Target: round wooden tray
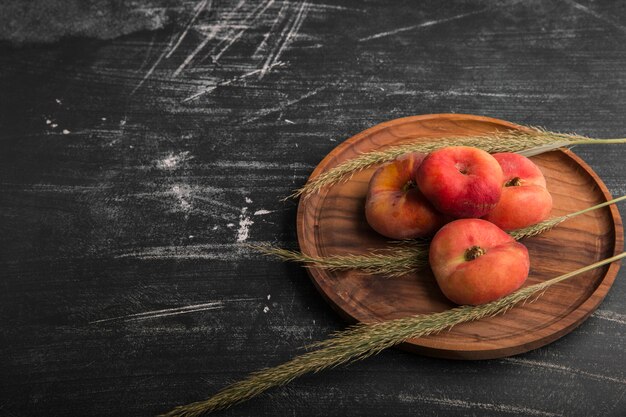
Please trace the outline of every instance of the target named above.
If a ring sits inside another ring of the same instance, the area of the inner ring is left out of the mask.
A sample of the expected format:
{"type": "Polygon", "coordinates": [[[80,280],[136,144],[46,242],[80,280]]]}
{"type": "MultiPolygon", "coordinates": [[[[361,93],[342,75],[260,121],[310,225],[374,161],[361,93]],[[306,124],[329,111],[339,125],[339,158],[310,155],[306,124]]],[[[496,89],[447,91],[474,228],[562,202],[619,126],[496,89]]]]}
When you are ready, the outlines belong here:
{"type": "MultiPolygon", "coordinates": [[[[485,359],[503,357],[521,353],[543,346],[570,332],[594,311],[610,289],[619,268],[618,262],[570,279],[551,288],[535,302],[516,307],[503,315],[460,325],[439,334],[408,341],[400,347],[430,356],[459,359],[485,359]]],[[[309,267],[308,272],[321,294],[348,321],[369,323],[423,313],[439,312],[455,307],[441,293],[430,270],[418,271],[399,278],[369,275],[356,270],[335,272],[309,267]]],[[[297,229],[300,248],[304,253],[314,256],[328,256],[334,254],[363,254],[372,249],[389,247],[388,239],[371,230],[364,217],[364,202],[369,180],[375,168],[356,173],[350,180],[300,199],[298,208],[297,229]]],[[[620,253],[623,248],[623,231],[621,218],[615,205],[567,220],[552,231],[524,241],[530,252],[531,268],[526,285],[537,283],[620,253]]],[[[477,135],[497,130],[524,129],[518,125],[491,118],[458,114],[433,114],[397,119],[377,125],[348,139],[328,154],[312,173],[311,179],[344,161],[369,151],[416,140],[431,141],[443,136],[477,135]]],[[[571,151],[558,150],[536,156],[531,159],[542,169],[554,201],[552,216],[559,216],[603,202],[611,198],[607,188],[591,168],[571,151]]]]}

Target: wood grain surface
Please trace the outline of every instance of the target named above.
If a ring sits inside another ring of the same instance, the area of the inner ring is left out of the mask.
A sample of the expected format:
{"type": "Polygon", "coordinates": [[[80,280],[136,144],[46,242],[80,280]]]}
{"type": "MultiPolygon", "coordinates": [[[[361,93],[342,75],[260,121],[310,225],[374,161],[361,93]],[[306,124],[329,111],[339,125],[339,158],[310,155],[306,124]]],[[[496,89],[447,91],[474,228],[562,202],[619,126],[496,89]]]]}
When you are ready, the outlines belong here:
{"type": "MultiPolygon", "coordinates": [[[[490,359],[514,355],[542,346],[559,338],[577,326],[593,312],[609,291],[620,266],[616,263],[580,276],[548,291],[535,302],[514,309],[506,314],[457,326],[449,331],[409,341],[403,347],[423,354],[454,359],[490,359]]],[[[391,278],[380,275],[369,275],[357,270],[333,271],[312,267],[307,269],[319,291],[340,314],[352,321],[371,323],[414,315],[443,311],[455,307],[441,292],[430,270],[416,271],[399,278],[391,278]]],[[[390,248],[389,239],[376,233],[367,223],[363,212],[370,177],[379,166],[373,166],[322,192],[307,195],[300,200],[298,215],[298,234],[301,250],[308,255],[318,257],[351,254],[361,255],[377,250],[390,248]]],[[[620,253],[623,249],[623,225],[616,206],[609,207],[575,218],[545,234],[524,240],[531,258],[531,270],[526,285],[539,283],[620,253]]],[[[429,142],[443,137],[480,136],[493,132],[520,129],[511,123],[491,118],[457,114],[441,114],[409,117],[386,122],[371,128],[345,141],[326,156],[312,174],[310,180],[346,161],[368,152],[408,142],[429,142]]],[[[559,150],[532,157],[545,175],[548,189],[553,197],[552,217],[560,216],[604,202],[612,198],[601,180],[588,165],[570,151],[559,150]]]]}
{"type": "MultiPolygon", "coordinates": [[[[73,12],[68,27],[56,32],[69,36],[52,43],[17,46],[0,41],[0,417],[151,416],[206,397],[255,370],[280,364],[346,326],[346,321],[328,305],[300,265],[285,264],[254,252],[245,244],[266,243],[297,250],[297,201],[281,200],[303,185],[324,157],[347,139],[377,124],[411,115],[462,112],[594,137],[626,136],[626,19],[623,3],[608,0],[164,0],[119,3],[89,0],[81,8],[89,18],[81,23],[73,12]],[[86,37],[117,17],[122,36],[106,40],[86,37]],[[170,19],[150,25],[126,25],[129,14],[170,19]],[[165,26],[160,30],[131,32],[132,28],[165,26]]],[[[394,348],[367,360],[296,380],[284,387],[214,415],[265,416],[623,417],[626,414],[626,269],[620,270],[602,304],[579,327],[553,343],[513,357],[468,362],[408,353],[394,348]]],[[[591,167],[614,196],[626,194],[626,148],[578,146],[572,151],[591,167]]],[[[2,19],[10,24],[24,17],[25,2],[9,1],[2,19]]],[[[37,27],[46,10],[29,10],[32,20],[14,27],[37,27]]],[[[64,20],[64,2],[47,2],[56,9],[48,24],[64,20]]],[[[578,253],[543,253],[552,259],[578,260],[578,253]]],[[[598,242],[580,250],[583,258],[596,256],[598,242]]],[[[572,206],[557,206],[566,212],[584,202],[572,198],[572,206]]],[[[543,160],[544,167],[560,166],[560,161],[543,160]]],[[[41,34],[16,34],[36,40],[41,34]]],[[[574,177],[588,183],[583,171],[574,177]]]]}

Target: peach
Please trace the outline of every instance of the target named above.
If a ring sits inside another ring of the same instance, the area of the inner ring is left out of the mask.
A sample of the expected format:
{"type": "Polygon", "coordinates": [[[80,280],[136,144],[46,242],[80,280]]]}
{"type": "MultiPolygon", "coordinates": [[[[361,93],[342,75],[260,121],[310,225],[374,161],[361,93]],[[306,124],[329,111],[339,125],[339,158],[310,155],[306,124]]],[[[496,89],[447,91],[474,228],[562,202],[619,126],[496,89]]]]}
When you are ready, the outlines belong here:
{"type": "Polygon", "coordinates": [[[429,252],[429,261],[439,287],[447,298],[458,304],[476,305],[490,302],[509,294],[521,287],[529,274],[529,254],[525,246],[515,240],[508,234],[492,223],[481,219],[460,219],[448,223],[439,230],[432,240],[429,252]]]}
{"type": "Polygon", "coordinates": [[[443,215],[437,212],[430,202],[424,197],[415,184],[415,173],[426,154],[416,153],[411,153],[402,156],[378,168],[373,175],[370,181],[365,204],[365,214],[368,224],[380,234],[393,239],[405,239],[432,236],[447,220],[443,215]]]}
{"type": "Polygon", "coordinates": [[[483,217],[485,219],[508,231],[525,227],[543,221],[549,217],[552,207],[552,198],[546,187],[546,182],[542,172],[530,159],[515,153],[497,153],[492,156],[499,162],[504,174],[502,194],[500,200],[493,210],[483,217]]]}
{"type": "Polygon", "coordinates": [[[459,146],[442,148],[431,153],[425,158],[418,170],[416,178],[418,186],[427,199],[432,202],[436,209],[455,218],[463,218],[482,217],[494,208],[500,198],[502,190],[503,174],[499,164],[490,154],[478,148],[459,146]]]}

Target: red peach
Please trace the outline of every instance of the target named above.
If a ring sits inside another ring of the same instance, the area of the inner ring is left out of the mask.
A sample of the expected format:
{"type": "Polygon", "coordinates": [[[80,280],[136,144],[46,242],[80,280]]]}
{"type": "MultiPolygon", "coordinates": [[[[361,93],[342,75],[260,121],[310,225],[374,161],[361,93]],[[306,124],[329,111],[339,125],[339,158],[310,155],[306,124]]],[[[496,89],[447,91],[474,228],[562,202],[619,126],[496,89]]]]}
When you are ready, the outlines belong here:
{"type": "Polygon", "coordinates": [[[515,153],[497,153],[492,156],[499,162],[504,174],[503,188],[500,200],[493,210],[483,217],[485,219],[508,231],[525,227],[541,222],[549,217],[552,207],[552,198],[546,187],[546,182],[542,172],[530,159],[515,153]]]}
{"type": "Polygon", "coordinates": [[[441,228],[434,237],[430,245],[429,258],[430,265],[439,286],[446,297],[455,303],[475,305],[489,302],[507,295],[521,287],[529,274],[529,254],[525,246],[515,240],[505,232],[493,224],[481,219],[460,219],[449,223],[441,228]]]}
{"type": "Polygon", "coordinates": [[[488,153],[478,148],[458,146],[442,148],[431,153],[426,157],[417,172],[417,183],[420,190],[433,204],[438,211],[456,218],[482,217],[495,207],[501,196],[503,174],[498,162],[488,153]]]}
{"type": "Polygon", "coordinates": [[[394,239],[405,239],[431,236],[446,222],[446,218],[435,210],[431,203],[424,197],[415,184],[415,173],[426,154],[412,153],[400,157],[378,168],[370,180],[365,206],[365,213],[367,221],[374,230],[387,237],[394,239]]]}

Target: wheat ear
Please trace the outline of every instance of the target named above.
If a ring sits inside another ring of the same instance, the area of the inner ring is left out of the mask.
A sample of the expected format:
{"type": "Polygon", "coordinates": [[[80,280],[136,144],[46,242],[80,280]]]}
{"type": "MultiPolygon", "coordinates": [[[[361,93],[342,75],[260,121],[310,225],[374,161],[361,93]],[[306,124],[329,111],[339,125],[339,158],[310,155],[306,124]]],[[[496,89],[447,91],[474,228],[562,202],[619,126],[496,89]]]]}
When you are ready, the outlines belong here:
{"type": "MultiPolygon", "coordinates": [[[[428,265],[428,252],[429,246],[427,242],[401,241],[393,241],[394,247],[374,250],[367,254],[358,255],[354,254],[338,255],[332,255],[324,257],[306,255],[301,252],[274,247],[270,245],[247,245],[252,249],[256,250],[266,255],[273,256],[285,261],[298,262],[303,264],[307,267],[314,267],[336,271],[358,269],[369,274],[390,277],[399,277],[412,271],[424,268],[428,265]]],[[[543,221],[534,225],[508,232],[514,239],[518,240],[535,236],[550,230],[567,220],[600,208],[626,200],[626,195],[572,213],[543,221]]]]}
{"type": "Polygon", "coordinates": [[[404,154],[412,152],[420,152],[427,153],[443,147],[452,146],[468,146],[480,148],[490,153],[503,152],[516,152],[526,156],[531,156],[562,147],[583,144],[601,144],[626,143],[626,138],[612,139],[593,139],[582,135],[558,133],[532,127],[526,127],[524,131],[517,131],[497,132],[480,136],[450,137],[442,137],[432,141],[411,142],[381,150],[364,153],[352,159],[346,161],[310,180],[301,188],[294,191],[289,197],[295,198],[317,192],[326,187],[336,184],[349,178],[357,172],[381,163],[390,161],[404,154]]]}

